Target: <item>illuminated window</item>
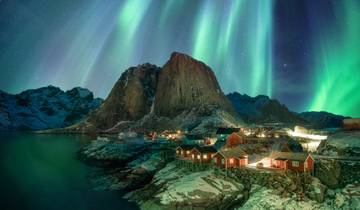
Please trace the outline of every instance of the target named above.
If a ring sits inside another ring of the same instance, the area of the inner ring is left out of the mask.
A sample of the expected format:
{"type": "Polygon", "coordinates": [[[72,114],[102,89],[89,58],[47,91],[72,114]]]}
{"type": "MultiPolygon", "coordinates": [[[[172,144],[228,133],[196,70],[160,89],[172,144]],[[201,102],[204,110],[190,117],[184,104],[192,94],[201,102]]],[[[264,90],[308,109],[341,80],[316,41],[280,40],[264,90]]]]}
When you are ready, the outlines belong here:
{"type": "Polygon", "coordinates": [[[181,154],[183,154],[183,151],[181,151],[181,154]]]}
{"type": "Polygon", "coordinates": [[[207,155],[205,153],[203,156],[203,159],[207,159],[207,155]]]}
{"type": "Polygon", "coordinates": [[[190,154],[190,151],[186,151],[186,154],[190,154]]]}
{"type": "Polygon", "coordinates": [[[195,159],[195,157],[193,153],[192,155],[192,159],[195,159]]]}
{"type": "Polygon", "coordinates": [[[177,149],[176,153],[179,154],[179,151],[177,149]]]}
{"type": "Polygon", "coordinates": [[[297,161],[292,161],[292,166],[295,167],[299,167],[299,162],[297,161]]]}
{"type": "Polygon", "coordinates": [[[200,161],[201,156],[199,155],[197,155],[197,159],[199,159],[200,161]]]}
{"type": "Polygon", "coordinates": [[[231,165],[232,164],[234,163],[234,159],[232,158],[231,157],[229,161],[231,165]]]}

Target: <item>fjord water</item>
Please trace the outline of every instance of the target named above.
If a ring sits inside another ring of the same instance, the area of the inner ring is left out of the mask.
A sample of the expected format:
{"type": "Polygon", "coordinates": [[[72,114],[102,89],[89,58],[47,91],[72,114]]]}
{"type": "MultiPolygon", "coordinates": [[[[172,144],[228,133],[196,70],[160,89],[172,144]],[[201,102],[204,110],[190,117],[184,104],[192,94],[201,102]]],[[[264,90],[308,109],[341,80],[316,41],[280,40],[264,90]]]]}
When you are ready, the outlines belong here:
{"type": "Polygon", "coordinates": [[[63,210],[74,209],[78,210],[93,209],[138,209],[135,205],[126,201],[117,192],[106,192],[92,191],[87,176],[91,169],[76,159],[76,152],[82,144],[86,144],[90,139],[85,136],[43,135],[17,133],[0,133],[0,208],[4,210],[27,209],[41,210],[42,209],[59,209],[63,210]]]}

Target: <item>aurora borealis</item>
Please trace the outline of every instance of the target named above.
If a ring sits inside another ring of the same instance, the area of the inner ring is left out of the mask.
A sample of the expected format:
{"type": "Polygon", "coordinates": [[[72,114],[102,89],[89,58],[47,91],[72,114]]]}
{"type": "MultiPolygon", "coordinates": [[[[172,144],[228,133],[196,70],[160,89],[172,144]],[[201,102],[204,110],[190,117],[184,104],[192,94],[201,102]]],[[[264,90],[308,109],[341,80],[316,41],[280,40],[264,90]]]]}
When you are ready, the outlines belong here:
{"type": "Polygon", "coordinates": [[[235,91],[253,96],[264,94],[276,98],[294,111],[321,110],[360,118],[360,11],[360,1],[356,0],[339,1],[333,0],[306,0],[302,1],[290,0],[286,1],[276,0],[227,0],[223,1],[203,0],[77,0],[50,1],[44,0],[0,0],[0,89],[12,93],[16,93],[29,88],[35,88],[51,84],[67,90],[75,86],[86,87],[95,92],[96,96],[106,97],[115,82],[128,67],[147,62],[162,66],[173,51],[184,52],[208,64],[214,71],[224,92],[227,93],[235,91]]]}

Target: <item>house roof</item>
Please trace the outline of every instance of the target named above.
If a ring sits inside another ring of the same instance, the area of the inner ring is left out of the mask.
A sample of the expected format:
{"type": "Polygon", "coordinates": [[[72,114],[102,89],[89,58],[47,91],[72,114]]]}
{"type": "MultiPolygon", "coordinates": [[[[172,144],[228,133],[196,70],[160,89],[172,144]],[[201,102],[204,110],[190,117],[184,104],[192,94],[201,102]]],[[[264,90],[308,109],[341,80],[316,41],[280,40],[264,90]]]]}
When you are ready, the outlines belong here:
{"type": "Polygon", "coordinates": [[[176,147],[184,150],[191,150],[196,147],[198,146],[196,145],[192,145],[188,144],[190,145],[185,144],[183,145],[178,146],[180,147],[176,147]]]}
{"type": "Polygon", "coordinates": [[[232,148],[226,147],[221,149],[218,153],[227,158],[236,157],[236,158],[244,156],[248,155],[247,154],[240,146],[239,146],[232,148]]]}
{"type": "Polygon", "coordinates": [[[212,146],[203,146],[199,147],[195,147],[194,149],[198,150],[200,153],[215,153],[218,151],[212,146]]]}
{"type": "Polygon", "coordinates": [[[292,160],[305,161],[307,158],[309,154],[307,153],[303,153],[285,152],[271,152],[273,153],[269,156],[273,159],[280,160],[292,160]]]}
{"type": "Polygon", "coordinates": [[[199,134],[186,134],[186,138],[189,140],[202,140],[203,138],[203,136],[199,134]]]}
{"type": "Polygon", "coordinates": [[[216,134],[230,134],[234,132],[239,132],[240,128],[218,128],[216,134]]]}

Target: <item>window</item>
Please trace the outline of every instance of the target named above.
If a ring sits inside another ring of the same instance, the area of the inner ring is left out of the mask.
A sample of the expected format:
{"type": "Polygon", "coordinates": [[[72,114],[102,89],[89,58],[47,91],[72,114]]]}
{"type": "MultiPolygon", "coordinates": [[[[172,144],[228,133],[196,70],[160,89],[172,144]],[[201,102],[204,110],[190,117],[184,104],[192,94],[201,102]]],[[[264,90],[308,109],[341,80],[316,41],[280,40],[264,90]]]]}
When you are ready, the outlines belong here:
{"type": "Polygon", "coordinates": [[[179,154],[179,151],[177,149],[176,153],[179,154]]]}
{"type": "Polygon", "coordinates": [[[195,159],[195,155],[193,153],[192,155],[192,159],[195,159]]]}
{"type": "Polygon", "coordinates": [[[198,155],[197,154],[197,159],[201,160],[200,159],[200,157],[202,156],[198,155]]]}
{"type": "Polygon", "coordinates": [[[307,168],[308,168],[308,165],[306,161],[304,163],[304,167],[307,168]]]}
{"type": "Polygon", "coordinates": [[[181,151],[181,154],[183,154],[183,151],[181,151]]]}
{"type": "Polygon", "coordinates": [[[207,159],[207,154],[204,154],[203,157],[203,159],[207,159]]]}
{"type": "Polygon", "coordinates": [[[295,167],[299,167],[299,161],[292,161],[292,166],[295,167]]]}
{"type": "Polygon", "coordinates": [[[230,158],[229,163],[232,164],[234,163],[234,159],[232,158],[230,158]]]}
{"type": "Polygon", "coordinates": [[[190,151],[186,151],[186,154],[190,154],[190,151]]]}
{"type": "Polygon", "coordinates": [[[223,164],[225,164],[225,161],[222,157],[221,162],[223,164]]]}

